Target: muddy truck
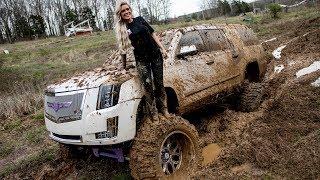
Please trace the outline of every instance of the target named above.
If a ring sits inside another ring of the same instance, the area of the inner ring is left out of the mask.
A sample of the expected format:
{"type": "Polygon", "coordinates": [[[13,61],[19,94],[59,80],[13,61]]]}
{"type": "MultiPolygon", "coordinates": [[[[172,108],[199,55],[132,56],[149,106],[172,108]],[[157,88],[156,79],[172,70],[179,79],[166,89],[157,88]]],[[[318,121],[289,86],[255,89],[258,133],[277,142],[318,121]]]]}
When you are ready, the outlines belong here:
{"type": "Polygon", "coordinates": [[[132,177],[138,179],[186,178],[190,177],[194,171],[201,163],[200,149],[197,132],[194,126],[180,116],[224,97],[228,93],[238,93],[239,101],[239,108],[244,111],[252,111],[258,108],[262,99],[263,90],[260,81],[266,70],[265,52],[252,30],[243,25],[201,25],[166,31],[160,35],[162,42],[168,50],[168,56],[164,61],[164,83],[167,95],[167,103],[170,114],[168,118],[160,116],[159,121],[153,122],[146,114],[144,91],[136,72],[134,57],[131,51],[128,55],[130,70],[121,70],[121,59],[118,51],[113,51],[103,67],[73,77],[47,87],[45,94],[45,122],[50,137],[71,153],[90,150],[95,156],[113,158],[119,162],[129,161],[132,177]]]}

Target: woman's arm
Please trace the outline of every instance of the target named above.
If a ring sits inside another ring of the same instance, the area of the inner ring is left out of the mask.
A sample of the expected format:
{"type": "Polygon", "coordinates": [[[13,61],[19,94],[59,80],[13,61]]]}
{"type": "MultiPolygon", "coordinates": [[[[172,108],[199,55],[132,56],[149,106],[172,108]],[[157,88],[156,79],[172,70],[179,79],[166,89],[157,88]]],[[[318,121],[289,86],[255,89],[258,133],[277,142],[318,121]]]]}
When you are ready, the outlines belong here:
{"type": "Polygon", "coordinates": [[[156,33],[153,32],[152,35],[153,38],[157,44],[160,48],[165,58],[167,57],[167,51],[166,50],[160,41],[158,35],[157,37],[156,33]]]}

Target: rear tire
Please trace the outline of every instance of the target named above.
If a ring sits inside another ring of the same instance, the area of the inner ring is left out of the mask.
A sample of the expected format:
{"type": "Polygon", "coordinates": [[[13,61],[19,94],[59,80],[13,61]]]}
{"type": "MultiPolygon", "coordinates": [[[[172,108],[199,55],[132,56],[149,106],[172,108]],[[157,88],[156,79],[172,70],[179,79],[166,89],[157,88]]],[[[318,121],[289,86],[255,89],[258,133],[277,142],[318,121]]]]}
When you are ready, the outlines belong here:
{"type": "Polygon", "coordinates": [[[262,84],[260,83],[246,83],[244,86],[243,91],[240,98],[240,103],[239,107],[241,111],[247,112],[251,112],[259,108],[260,105],[263,99],[264,88],[262,84]]]}
{"type": "Polygon", "coordinates": [[[138,131],[131,150],[130,153],[130,165],[131,173],[134,179],[161,179],[165,178],[186,179],[191,176],[200,161],[199,140],[198,134],[194,126],[179,116],[172,115],[168,118],[161,116],[159,122],[153,122],[149,119],[145,118],[141,127],[138,131]]]}

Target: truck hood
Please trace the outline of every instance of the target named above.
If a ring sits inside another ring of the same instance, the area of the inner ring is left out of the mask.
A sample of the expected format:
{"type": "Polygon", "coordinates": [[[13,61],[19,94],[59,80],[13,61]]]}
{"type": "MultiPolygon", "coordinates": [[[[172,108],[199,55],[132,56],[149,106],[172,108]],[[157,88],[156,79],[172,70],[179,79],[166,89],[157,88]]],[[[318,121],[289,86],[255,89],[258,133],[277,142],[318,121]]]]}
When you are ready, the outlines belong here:
{"type": "Polygon", "coordinates": [[[76,76],[69,79],[67,79],[63,80],[58,83],[54,84],[48,86],[47,89],[48,92],[57,93],[75,91],[86,89],[95,88],[106,82],[110,79],[110,74],[109,76],[107,72],[100,72],[98,73],[93,71],[91,72],[87,72],[81,75],[76,76]]]}
{"type": "Polygon", "coordinates": [[[127,70],[120,70],[116,68],[112,67],[108,69],[104,68],[95,69],[94,71],[89,71],[82,74],[80,74],[69,79],[66,79],[54,84],[48,86],[46,91],[52,93],[57,93],[66,92],[77,91],[85,89],[97,88],[98,87],[102,84],[112,85],[117,84],[121,84],[138,75],[135,68],[125,71],[127,70]]]}

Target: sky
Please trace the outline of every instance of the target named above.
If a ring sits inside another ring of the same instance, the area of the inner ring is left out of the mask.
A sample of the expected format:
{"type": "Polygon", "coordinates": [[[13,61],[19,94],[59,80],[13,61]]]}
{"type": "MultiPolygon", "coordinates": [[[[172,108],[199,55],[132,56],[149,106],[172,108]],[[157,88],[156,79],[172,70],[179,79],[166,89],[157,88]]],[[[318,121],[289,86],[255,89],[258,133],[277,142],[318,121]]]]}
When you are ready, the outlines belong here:
{"type": "MultiPolygon", "coordinates": [[[[171,0],[172,5],[171,10],[171,17],[177,17],[181,15],[188,14],[194,12],[200,11],[200,2],[203,0],[171,0]]],[[[254,0],[243,0],[246,2],[251,2],[254,0]]]]}
{"type": "Polygon", "coordinates": [[[172,1],[171,13],[171,17],[177,17],[181,15],[188,14],[194,12],[196,12],[200,10],[200,1],[202,0],[172,0],[171,3],[172,1]]]}

